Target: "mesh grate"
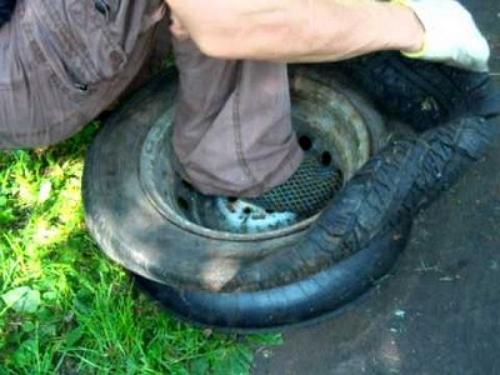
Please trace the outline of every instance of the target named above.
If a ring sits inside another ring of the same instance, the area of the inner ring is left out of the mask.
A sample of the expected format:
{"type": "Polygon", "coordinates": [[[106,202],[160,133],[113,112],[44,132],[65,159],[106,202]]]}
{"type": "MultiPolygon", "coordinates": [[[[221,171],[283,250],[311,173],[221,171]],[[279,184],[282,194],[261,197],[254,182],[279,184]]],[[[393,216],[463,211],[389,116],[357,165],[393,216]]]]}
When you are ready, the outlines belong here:
{"type": "Polygon", "coordinates": [[[244,200],[263,208],[271,212],[292,212],[302,217],[308,217],[320,212],[341,188],[343,183],[343,176],[341,170],[334,166],[330,159],[323,157],[320,160],[312,155],[306,155],[298,170],[287,182],[273,189],[269,192],[256,198],[244,200]]]}

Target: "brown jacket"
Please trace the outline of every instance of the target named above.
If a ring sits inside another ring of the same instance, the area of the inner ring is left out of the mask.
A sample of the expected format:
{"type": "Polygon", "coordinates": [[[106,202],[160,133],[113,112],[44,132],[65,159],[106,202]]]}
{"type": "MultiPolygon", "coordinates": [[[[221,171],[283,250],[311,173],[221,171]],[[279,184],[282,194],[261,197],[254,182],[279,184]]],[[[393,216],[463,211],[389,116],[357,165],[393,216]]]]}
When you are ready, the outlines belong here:
{"type": "Polygon", "coordinates": [[[0,149],[37,146],[53,144],[72,135],[110,105],[127,86],[138,72],[151,47],[154,26],[163,16],[166,8],[162,0],[19,0],[11,21],[0,29],[0,149]]]}

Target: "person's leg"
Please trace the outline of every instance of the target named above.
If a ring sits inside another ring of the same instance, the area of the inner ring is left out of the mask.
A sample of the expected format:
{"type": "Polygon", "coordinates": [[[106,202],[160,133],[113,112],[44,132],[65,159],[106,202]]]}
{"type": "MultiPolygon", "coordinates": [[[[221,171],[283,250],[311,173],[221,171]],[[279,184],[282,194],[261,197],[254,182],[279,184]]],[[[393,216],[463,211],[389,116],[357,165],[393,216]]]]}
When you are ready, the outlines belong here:
{"type": "Polygon", "coordinates": [[[0,149],[38,146],[56,143],[72,135],[109,106],[126,88],[139,70],[152,47],[154,25],[162,18],[166,8],[162,0],[135,1],[131,0],[100,0],[92,1],[70,0],[19,0],[12,20],[0,29],[0,125],[0,149]]]}
{"type": "Polygon", "coordinates": [[[206,194],[245,197],[255,197],[288,180],[302,163],[303,155],[291,125],[289,86],[286,65],[251,61],[226,61],[205,57],[191,41],[175,41],[174,46],[181,84],[174,125],[174,147],[184,175],[197,189],[206,194]]]}

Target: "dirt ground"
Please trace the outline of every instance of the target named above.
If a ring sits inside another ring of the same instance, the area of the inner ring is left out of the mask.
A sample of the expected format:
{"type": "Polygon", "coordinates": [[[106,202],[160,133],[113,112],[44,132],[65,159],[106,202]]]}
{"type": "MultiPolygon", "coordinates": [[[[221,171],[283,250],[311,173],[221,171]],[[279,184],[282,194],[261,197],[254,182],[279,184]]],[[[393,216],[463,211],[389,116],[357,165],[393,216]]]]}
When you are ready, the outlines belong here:
{"type": "MultiPolygon", "coordinates": [[[[351,307],[340,317],[308,328],[298,329],[285,334],[285,345],[272,350],[260,350],[254,374],[301,374],[440,374],[500,374],[500,140],[488,156],[465,175],[461,182],[416,219],[410,243],[393,272],[369,295],[351,307]]],[[[493,71],[500,83],[500,3],[496,0],[469,0],[465,2],[478,18],[494,48],[493,71]]]]}

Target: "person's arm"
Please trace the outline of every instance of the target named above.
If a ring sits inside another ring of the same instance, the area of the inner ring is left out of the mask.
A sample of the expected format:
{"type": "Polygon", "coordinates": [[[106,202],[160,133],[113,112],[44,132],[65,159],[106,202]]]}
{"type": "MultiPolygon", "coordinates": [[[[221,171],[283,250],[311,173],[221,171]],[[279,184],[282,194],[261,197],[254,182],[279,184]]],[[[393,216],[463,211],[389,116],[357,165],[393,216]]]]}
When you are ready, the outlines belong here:
{"type": "Polygon", "coordinates": [[[175,16],[204,53],[213,57],[229,59],[254,59],[289,62],[308,62],[333,61],[382,50],[404,50],[410,52],[419,50],[424,43],[424,28],[411,9],[398,4],[378,2],[373,0],[196,0],[166,0],[175,16]]]}

